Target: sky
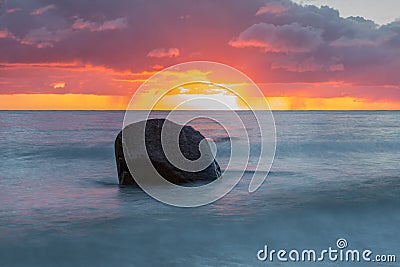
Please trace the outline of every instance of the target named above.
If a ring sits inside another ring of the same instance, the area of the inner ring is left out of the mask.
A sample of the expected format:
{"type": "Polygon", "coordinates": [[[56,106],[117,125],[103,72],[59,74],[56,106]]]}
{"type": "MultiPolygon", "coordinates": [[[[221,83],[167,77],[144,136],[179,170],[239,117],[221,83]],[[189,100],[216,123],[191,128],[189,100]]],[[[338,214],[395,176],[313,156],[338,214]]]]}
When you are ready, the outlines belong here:
{"type": "Polygon", "coordinates": [[[319,7],[324,6],[329,6],[339,10],[342,17],[346,17],[353,16],[361,16],[367,19],[373,20],[376,24],[383,25],[389,23],[399,18],[400,16],[399,9],[400,11],[400,1],[396,0],[331,0],[295,0],[294,2],[305,5],[315,5],[319,7]]]}
{"type": "MultiPolygon", "coordinates": [[[[211,0],[195,1],[163,0],[113,0],[0,0],[0,110],[21,109],[125,109],[133,95],[142,83],[159,71],[175,64],[198,60],[219,62],[234,67],[248,76],[259,86],[272,109],[373,109],[400,109],[400,21],[396,12],[400,7],[399,0],[295,0],[211,0]]],[[[182,91],[181,98],[193,97],[188,92],[182,91]]]]}

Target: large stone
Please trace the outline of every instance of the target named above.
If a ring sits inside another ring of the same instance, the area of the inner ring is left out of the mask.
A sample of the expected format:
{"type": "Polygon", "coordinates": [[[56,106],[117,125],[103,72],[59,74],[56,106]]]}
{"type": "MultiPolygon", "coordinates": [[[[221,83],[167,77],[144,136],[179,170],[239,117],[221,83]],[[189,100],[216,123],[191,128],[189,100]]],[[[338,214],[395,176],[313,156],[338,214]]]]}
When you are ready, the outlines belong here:
{"type": "Polygon", "coordinates": [[[134,159],[135,165],[130,163],[133,175],[146,175],[147,171],[140,169],[144,166],[140,162],[145,156],[140,150],[142,139],[144,137],[145,150],[155,170],[165,179],[172,183],[180,185],[198,181],[207,182],[213,181],[221,176],[220,168],[213,156],[210,148],[207,142],[201,144],[202,149],[200,154],[199,144],[206,139],[201,133],[190,126],[183,126],[164,119],[150,119],[150,120],[133,123],[124,128],[117,136],[115,142],[115,152],[119,183],[121,185],[137,185],[132,176],[127,164],[122,143],[122,136],[124,133],[124,142],[129,142],[129,146],[124,147],[126,152],[128,147],[129,159],[134,159]],[[164,124],[168,126],[163,131],[166,131],[163,136],[165,143],[170,144],[172,140],[176,139],[176,144],[179,142],[179,148],[186,160],[195,161],[201,157],[206,160],[209,165],[203,169],[198,171],[191,171],[183,170],[173,165],[167,158],[164,152],[161,142],[161,134],[164,124]],[[176,133],[179,133],[179,141],[178,141],[176,133]]]}

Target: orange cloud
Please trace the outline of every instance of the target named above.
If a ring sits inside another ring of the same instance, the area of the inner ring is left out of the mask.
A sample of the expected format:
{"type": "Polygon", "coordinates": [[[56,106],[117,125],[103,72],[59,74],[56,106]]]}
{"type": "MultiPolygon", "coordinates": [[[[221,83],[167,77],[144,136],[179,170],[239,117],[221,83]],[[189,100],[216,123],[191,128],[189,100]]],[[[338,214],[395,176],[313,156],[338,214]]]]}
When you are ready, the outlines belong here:
{"type": "Polygon", "coordinates": [[[54,89],[64,88],[66,84],[65,82],[58,82],[50,84],[52,85],[54,89]]]}
{"type": "MultiPolygon", "coordinates": [[[[86,65],[78,62],[69,62],[63,63],[51,62],[49,63],[0,63],[0,69],[3,74],[0,78],[0,92],[1,96],[0,109],[124,109],[130,98],[141,84],[157,71],[145,71],[134,73],[127,71],[118,71],[101,66],[86,65]],[[123,105],[114,103],[124,103],[123,105]]],[[[400,98],[398,92],[398,87],[386,85],[378,86],[366,86],[350,84],[338,81],[329,82],[299,83],[260,83],[259,85],[263,92],[270,102],[273,109],[400,109],[400,98]],[[380,92],[378,97],[376,91],[380,92]]],[[[229,88],[233,87],[249,97],[255,102],[262,100],[251,95],[247,89],[247,84],[235,83],[229,75],[214,77],[212,72],[205,72],[198,70],[193,70],[189,72],[167,72],[160,78],[159,83],[139,97],[138,107],[142,107],[151,96],[162,86],[166,87],[172,79],[194,80],[215,82],[229,88]]],[[[178,99],[192,98],[197,95],[208,95],[213,92],[202,89],[191,88],[186,86],[170,92],[165,104],[159,105],[159,109],[165,109],[178,99]],[[172,98],[175,94],[179,98],[172,98]]],[[[339,71],[342,67],[338,66],[332,69],[339,71]]],[[[293,68],[305,68],[305,66],[293,66],[293,68]]],[[[214,92],[214,98],[218,96],[218,92],[214,92]]],[[[306,59],[305,63],[312,64],[306,59]]]]}
{"type": "Polygon", "coordinates": [[[26,63],[0,63],[0,71],[3,73],[0,77],[0,82],[2,85],[0,89],[0,94],[23,94],[27,93],[42,94],[84,94],[107,95],[126,95],[133,94],[137,87],[142,83],[150,76],[156,72],[152,71],[146,71],[137,73],[133,73],[129,71],[118,71],[101,66],[95,66],[83,64],[78,62],[62,63],[52,62],[54,63],[36,63],[32,64],[26,63]]]}
{"type": "Polygon", "coordinates": [[[14,94],[12,95],[1,95],[0,100],[0,110],[125,110],[130,97],[118,96],[106,96],[82,94],[14,94]]]}

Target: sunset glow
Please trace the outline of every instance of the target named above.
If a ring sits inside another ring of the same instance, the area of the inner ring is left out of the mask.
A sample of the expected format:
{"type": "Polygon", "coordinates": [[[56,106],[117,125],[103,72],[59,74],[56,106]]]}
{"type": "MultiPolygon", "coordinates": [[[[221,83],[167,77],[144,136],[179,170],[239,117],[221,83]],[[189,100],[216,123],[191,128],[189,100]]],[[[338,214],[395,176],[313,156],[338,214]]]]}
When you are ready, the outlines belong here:
{"type": "MultiPolygon", "coordinates": [[[[14,94],[12,95],[2,95],[0,99],[0,105],[3,110],[94,110],[125,110],[129,104],[130,97],[118,96],[103,96],[95,95],[67,94],[63,95],[59,94],[14,94]]],[[[387,102],[368,102],[348,97],[336,98],[313,98],[291,97],[267,97],[267,100],[272,110],[399,110],[399,104],[387,102]]],[[[158,106],[158,109],[165,110],[170,110],[172,106],[167,105],[163,107],[158,106]]]]}
{"type": "MultiPolygon", "coordinates": [[[[264,93],[262,99],[252,99],[256,103],[266,98],[273,110],[400,110],[400,44],[400,22],[395,21],[380,25],[361,17],[344,18],[339,11],[332,8],[301,5],[288,0],[271,0],[264,3],[256,1],[243,1],[237,5],[226,5],[218,2],[194,4],[190,0],[165,12],[165,4],[154,5],[150,3],[121,3],[117,5],[99,5],[92,11],[88,10],[79,14],[64,3],[26,5],[6,2],[1,6],[0,43],[0,84],[0,110],[54,109],[58,110],[81,109],[124,110],[139,87],[153,75],[167,67],[181,63],[201,60],[219,62],[236,68],[252,79],[264,93]],[[92,14],[104,14],[99,17],[92,14]]],[[[210,94],[202,88],[169,92],[157,109],[170,109],[176,101],[210,94]]],[[[178,74],[195,80],[205,80],[227,86],[234,86],[246,94],[246,85],[232,84],[229,76],[216,81],[211,70],[207,72],[194,69],[189,72],[178,74]]],[[[139,97],[138,110],[146,103],[146,96],[156,93],[159,88],[152,88],[139,97]]],[[[211,94],[227,103],[234,103],[232,96],[211,94]]],[[[241,109],[244,105],[238,104],[236,108],[241,109]]],[[[168,76],[164,85],[168,87],[168,76]]]]}

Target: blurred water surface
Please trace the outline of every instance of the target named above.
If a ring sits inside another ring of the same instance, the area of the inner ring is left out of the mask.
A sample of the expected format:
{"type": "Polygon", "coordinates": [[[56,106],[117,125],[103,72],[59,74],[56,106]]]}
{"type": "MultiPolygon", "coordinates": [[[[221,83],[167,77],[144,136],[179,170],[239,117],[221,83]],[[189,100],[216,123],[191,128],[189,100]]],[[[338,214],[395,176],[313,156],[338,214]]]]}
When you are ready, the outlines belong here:
{"type": "MultiPolygon", "coordinates": [[[[400,112],[380,111],[303,111],[274,112],[277,132],[277,147],[275,160],[270,174],[259,190],[251,194],[246,191],[256,162],[258,148],[256,125],[248,124],[252,155],[245,176],[234,190],[219,201],[203,207],[189,209],[172,207],[155,201],[137,188],[118,187],[114,158],[113,141],[121,128],[124,113],[119,111],[0,111],[0,266],[250,266],[267,264],[257,261],[256,254],[265,244],[276,249],[324,249],[335,244],[337,238],[346,238],[352,249],[370,249],[377,253],[398,253],[400,249],[400,164],[400,112]]],[[[226,166],[229,156],[229,140],[218,126],[207,120],[196,120],[191,124],[206,136],[215,139],[218,149],[217,159],[221,166],[226,166]]],[[[298,266],[294,263],[273,262],[274,266],[298,266]]],[[[325,262],[328,267],[338,263],[325,262]]],[[[244,118],[252,114],[241,112],[244,118]]],[[[397,266],[394,262],[384,266],[397,266]]]]}

